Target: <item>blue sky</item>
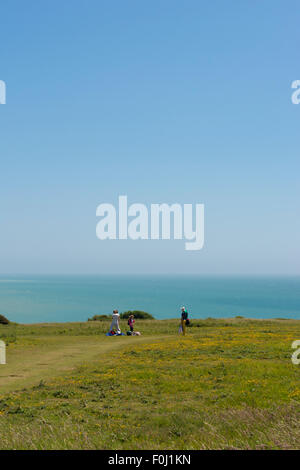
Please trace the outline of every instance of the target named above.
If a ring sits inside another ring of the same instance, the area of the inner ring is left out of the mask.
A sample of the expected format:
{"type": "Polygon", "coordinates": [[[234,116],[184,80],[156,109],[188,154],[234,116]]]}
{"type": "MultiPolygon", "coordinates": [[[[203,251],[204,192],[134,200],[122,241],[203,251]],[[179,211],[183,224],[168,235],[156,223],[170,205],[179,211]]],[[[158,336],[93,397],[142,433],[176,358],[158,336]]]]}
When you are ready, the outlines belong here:
{"type": "Polygon", "coordinates": [[[298,2],[269,1],[138,1],[9,1],[1,2],[0,57],[0,78],[7,84],[7,105],[0,105],[0,273],[156,273],[243,274],[300,274],[299,151],[300,106],[291,104],[291,82],[300,78],[299,51],[299,30],[300,18],[298,2]],[[96,207],[103,202],[116,203],[119,194],[128,194],[129,203],[205,203],[205,246],[200,252],[185,252],[184,241],[99,241],[96,237],[96,207]]]}

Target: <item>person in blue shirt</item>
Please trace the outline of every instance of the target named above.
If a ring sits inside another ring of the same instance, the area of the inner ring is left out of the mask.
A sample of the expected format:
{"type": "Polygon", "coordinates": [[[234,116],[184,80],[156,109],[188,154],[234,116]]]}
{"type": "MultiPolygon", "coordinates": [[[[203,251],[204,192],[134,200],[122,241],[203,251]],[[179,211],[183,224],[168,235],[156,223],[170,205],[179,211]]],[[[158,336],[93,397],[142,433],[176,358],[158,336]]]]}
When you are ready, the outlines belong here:
{"type": "Polygon", "coordinates": [[[186,331],[186,326],[188,319],[188,313],[185,307],[181,307],[181,326],[182,334],[185,335],[186,331]]]}

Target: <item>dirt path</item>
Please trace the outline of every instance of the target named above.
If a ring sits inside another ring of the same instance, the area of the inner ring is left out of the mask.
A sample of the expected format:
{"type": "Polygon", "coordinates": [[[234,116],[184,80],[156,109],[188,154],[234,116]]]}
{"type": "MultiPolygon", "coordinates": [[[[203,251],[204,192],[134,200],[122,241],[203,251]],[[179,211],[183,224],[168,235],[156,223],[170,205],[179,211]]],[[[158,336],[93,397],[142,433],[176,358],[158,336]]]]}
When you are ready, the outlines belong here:
{"type": "Polygon", "coordinates": [[[157,341],[158,337],[152,337],[130,338],[124,337],[110,338],[94,336],[49,336],[45,337],[38,337],[33,344],[12,346],[7,348],[7,365],[0,365],[0,394],[29,387],[37,384],[42,380],[46,380],[50,378],[62,375],[71,371],[79,365],[85,363],[100,360],[103,355],[107,356],[110,351],[138,342],[150,342],[157,341]]]}

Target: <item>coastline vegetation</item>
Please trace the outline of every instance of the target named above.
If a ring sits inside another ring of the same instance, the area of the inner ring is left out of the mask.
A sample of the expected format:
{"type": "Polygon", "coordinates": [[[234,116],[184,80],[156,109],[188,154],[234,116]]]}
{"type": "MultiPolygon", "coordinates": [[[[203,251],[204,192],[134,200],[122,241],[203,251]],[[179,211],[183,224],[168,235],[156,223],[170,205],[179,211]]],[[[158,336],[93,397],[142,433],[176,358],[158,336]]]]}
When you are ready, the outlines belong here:
{"type": "Polygon", "coordinates": [[[4,315],[0,314],[0,324],[4,325],[8,325],[10,323],[9,321],[4,315]]]}
{"type": "MultiPolygon", "coordinates": [[[[154,317],[150,314],[146,312],[138,310],[130,311],[130,310],[120,314],[120,319],[128,319],[130,315],[134,315],[135,319],[143,319],[141,320],[150,319],[154,319],[154,317]]],[[[111,320],[111,315],[107,315],[104,314],[100,315],[94,315],[93,317],[89,318],[88,317],[88,321],[104,321],[111,320]]]]}
{"type": "MultiPolygon", "coordinates": [[[[243,318],[225,319],[205,319],[193,319],[185,337],[178,335],[179,320],[142,320],[136,322],[136,328],[142,333],[142,337],[105,337],[110,321],[95,321],[76,323],[55,323],[28,325],[0,325],[0,339],[13,338],[7,345],[7,365],[0,367],[0,449],[249,449],[299,449],[300,435],[300,367],[291,362],[291,343],[300,337],[300,320],[252,320],[243,318]]],[[[127,330],[127,320],[121,319],[122,332],[127,330]]]]}
{"type": "Polygon", "coordinates": [[[120,318],[123,319],[128,319],[130,315],[134,315],[135,320],[136,319],[149,320],[154,320],[154,317],[150,314],[146,312],[138,310],[130,311],[130,310],[120,314],[120,318]]]}

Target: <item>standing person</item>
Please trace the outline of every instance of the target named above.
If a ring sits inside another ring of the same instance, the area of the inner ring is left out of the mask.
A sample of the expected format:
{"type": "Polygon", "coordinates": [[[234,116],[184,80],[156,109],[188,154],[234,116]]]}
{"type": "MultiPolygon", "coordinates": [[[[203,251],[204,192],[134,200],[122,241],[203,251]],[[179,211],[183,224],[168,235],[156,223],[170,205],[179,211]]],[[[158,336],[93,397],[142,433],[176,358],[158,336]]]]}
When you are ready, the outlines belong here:
{"type": "Polygon", "coordinates": [[[120,316],[117,309],[113,310],[112,318],[112,322],[109,331],[116,330],[117,334],[120,334],[121,332],[119,324],[120,316]]]}
{"type": "Polygon", "coordinates": [[[185,335],[186,331],[186,325],[188,321],[188,313],[184,306],[183,308],[182,306],[181,311],[181,326],[182,334],[185,335]]]}
{"type": "Polygon", "coordinates": [[[128,322],[129,328],[130,326],[130,331],[133,332],[134,328],[134,322],[135,324],[134,316],[132,313],[129,317],[128,322]]]}

